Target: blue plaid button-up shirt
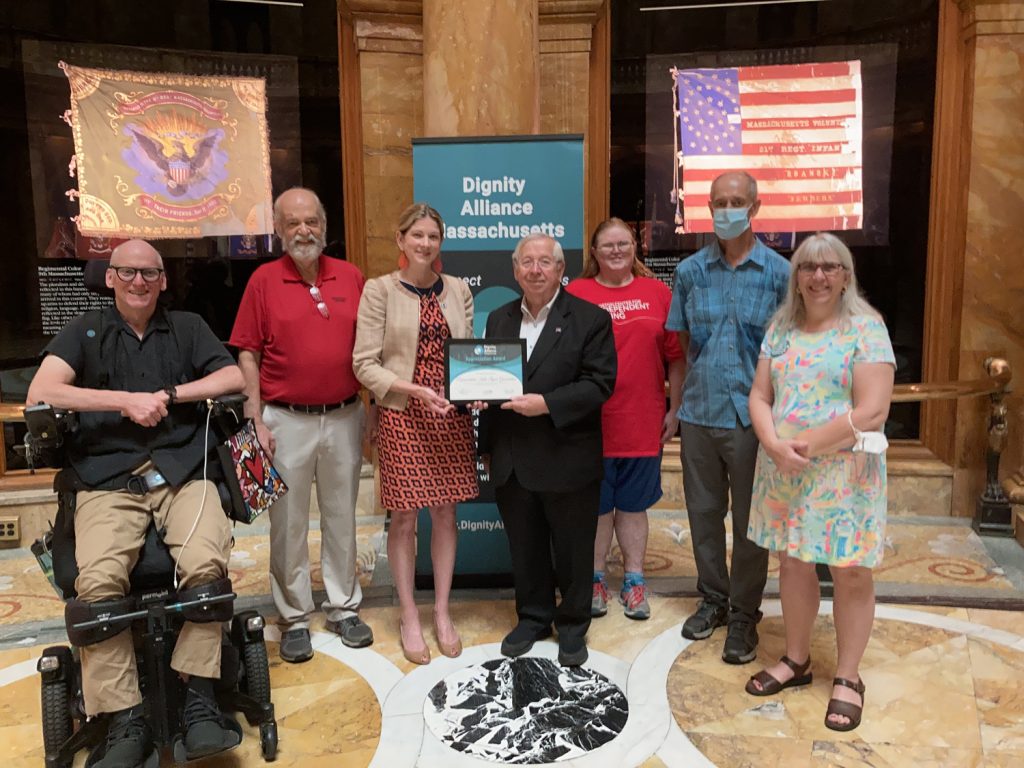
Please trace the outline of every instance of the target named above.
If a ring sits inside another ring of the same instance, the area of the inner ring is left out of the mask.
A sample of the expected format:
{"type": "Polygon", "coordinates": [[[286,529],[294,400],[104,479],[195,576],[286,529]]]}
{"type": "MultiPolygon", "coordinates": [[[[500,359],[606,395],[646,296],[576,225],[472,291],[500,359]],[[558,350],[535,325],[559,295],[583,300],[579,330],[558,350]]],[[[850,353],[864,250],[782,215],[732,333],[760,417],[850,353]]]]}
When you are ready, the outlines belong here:
{"type": "Polygon", "coordinates": [[[717,240],[679,263],[675,271],[672,301],[666,325],[667,330],[688,332],[687,368],[679,419],[696,425],[726,429],[750,425],[748,400],[760,347],[768,321],[785,297],[790,270],[789,261],[757,240],[747,258],[734,269],[726,263],[717,240]]]}

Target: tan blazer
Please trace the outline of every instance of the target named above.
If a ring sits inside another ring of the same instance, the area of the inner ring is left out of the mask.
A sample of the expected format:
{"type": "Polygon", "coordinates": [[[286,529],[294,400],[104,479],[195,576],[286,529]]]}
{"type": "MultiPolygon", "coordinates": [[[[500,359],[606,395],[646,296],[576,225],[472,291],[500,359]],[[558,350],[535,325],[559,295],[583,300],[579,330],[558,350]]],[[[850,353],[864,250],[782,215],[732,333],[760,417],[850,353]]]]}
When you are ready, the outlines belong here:
{"type": "MultiPolygon", "coordinates": [[[[397,410],[405,410],[408,395],[389,392],[397,379],[412,382],[418,344],[420,297],[402,286],[397,271],[367,281],[359,306],[352,367],[360,382],[374,394],[379,405],[397,410]]],[[[471,291],[463,280],[447,275],[441,275],[444,285],[438,300],[453,338],[471,338],[473,334],[473,301],[471,291]]]]}

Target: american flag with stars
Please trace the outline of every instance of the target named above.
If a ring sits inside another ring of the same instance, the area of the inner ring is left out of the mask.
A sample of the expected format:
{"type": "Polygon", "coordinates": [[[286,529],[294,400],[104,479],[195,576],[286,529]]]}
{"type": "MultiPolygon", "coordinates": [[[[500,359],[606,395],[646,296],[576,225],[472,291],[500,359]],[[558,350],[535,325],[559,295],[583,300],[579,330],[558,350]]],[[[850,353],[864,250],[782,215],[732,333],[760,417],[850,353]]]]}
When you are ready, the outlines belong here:
{"type": "Polygon", "coordinates": [[[673,70],[677,95],[679,187],[677,191],[677,233],[710,232],[713,228],[708,203],[711,183],[716,176],[730,170],[746,170],[757,179],[761,208],[752,225],[757,232],[784,232],[859,229],[863,225],[862,140],[863,109],[859,61],[708,69],[673,70]]]}

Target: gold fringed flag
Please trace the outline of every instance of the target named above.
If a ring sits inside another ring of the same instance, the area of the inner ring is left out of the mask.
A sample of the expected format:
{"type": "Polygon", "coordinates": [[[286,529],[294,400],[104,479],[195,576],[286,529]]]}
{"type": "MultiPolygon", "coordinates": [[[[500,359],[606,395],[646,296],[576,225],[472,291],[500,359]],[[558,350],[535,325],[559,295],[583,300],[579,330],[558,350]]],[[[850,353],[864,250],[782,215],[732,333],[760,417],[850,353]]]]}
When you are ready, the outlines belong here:
{"type": "Polygon", "coordinates": [[[74,135],[78,190],[68,193],[79,200],[78,228],[86,236],[162,238],[268,234],[273,230],[265,84],[262,78],[209,77],[80,68],[60,62],[71,88],[71,108],[67,117],[74,135]]]}

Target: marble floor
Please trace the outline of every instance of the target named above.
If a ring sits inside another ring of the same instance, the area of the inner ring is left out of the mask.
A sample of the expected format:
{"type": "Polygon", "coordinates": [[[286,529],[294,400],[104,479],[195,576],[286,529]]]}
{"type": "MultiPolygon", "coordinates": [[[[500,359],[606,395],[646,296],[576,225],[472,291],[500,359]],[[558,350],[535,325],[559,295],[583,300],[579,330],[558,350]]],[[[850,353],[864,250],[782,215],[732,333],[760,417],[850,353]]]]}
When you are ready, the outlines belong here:
{"type": "MultiPolygon", "coordinates": [[[[567,673],[557,665],[555,642],[539,642],[523,663],[502,661],[498,644],[515,620],[508,591],[470,590],[457,593],[452,612],[466,649],[458,660],[441,657],[428,630],[434,661],[419,668],[402,657],[384,550],[384,518],[368,516],[359,519],[359,571],[366,598],[361,614],[376,632],[371,648],[350,650],[317,619],[313,624],[314,660],[295,666],[279,660],[276,627],[267,627],[272,690],[280,731],[279,766],[456,768],[492,764],[556,764],[605,768],[697,766],[914,766],[1024,766],[1024,611],[912,605],[916,596],[938,595],[963,605],[1024,605],[1024,549],[1002,549],[978,537],[963,520],[901,517],[890,522],[885,562],[876,574],[879,593],[885,597],[863,665],[867,705],[862,726],[848,735],[827,730],[822,723],[835,661],[830,601],[823,601],[812,648],[814,684],[761,700],[742,691],[748,676],[783,652],[783,631],[778,600],[765,601],[759,659],[746,666],[729,666],[719,660],[725,630],[695,644],[680,637],[680,624],[693,609],[695,575],[685,514],[668,510],[651,511],[651,533],[646,569],[655,590],[650,621],[631,622],[615,607],[593,623],[589,636],[590,660],[580,673],[567,673]]],[[[40,690],[35,665],[43,647],[63,642],[63,606],[27,550],[0,552],[0,765],[17,767],[42,765],[40,690]]],[[[265,523],[238,529],[229,570],[241,604],[270,614],[265,523]]],[[[243,724],[247,737],[236,751],[202,763],[213,768],[262,765],[256,731],[243,724]]],[[[622,578],[617,548],[609,561],[609,582],[622,578]]],[[[320,537],[315,525],[310,532],[311,556],[318,561],[320,537]]],[[[420,608],[426,628],[430,626],[430,605],[420,608]]],[[[318,567],[313,568],[314,589],[322,589],[318,567]]]]}
{"type": "MultiPolygon", "coordinates": [[[[981,539],[971,528],[968,520],[933,517],[903,517],[889,521],[884,562],[874,573],[880,599],[889,602],[913,602],[942,595],[951,604],[979,604],[986,601],[1024,607],[1024,551],[1012,540],[981,539]]],[[[36,629],[61,621],[64,607],[27,549],[0,551],[0,642],[23,639],[36,629]]],[[[645,571],[654,589],[664,595],[695,595],[696,573],[686,514],[678,511],[652,510],[645,571]]],[[[229,567],[234,589],[241,597],[257,602],[269,595],[268,564],[269,552],[265,521],[250,527],[238,526],[229,567]]],[[[364,590],[372,594],[374,585],[390,586],[388,570],[376,567],[384,559],[385,523],[383,516],[364,516],[357,526],[359,575],[364,590]]],[[[314,527],[309,534],[314,589],[324,589],[319,568],[320,531],[314,527]]],[[[622,579],[622,563],[620,549],[614,545],[608,562],[609,582],[622,579]]],[[[777,594],[777,560],[770,560],[767,594],[777,594]]]]}
{"type": "MultiPolygon", "coordinates": [[[[853,733],[837,734],[822,724],[835,657],[829,602],[823,602],[812,653],[815,684],[766,699],[753,699],[741,690],[748,675],[783,651],[778,601],[766,601],[759,660],[744,667],[720,662],[722,629],[709,640],[691,643],[679,635],[680,624],[694,605],[694,599],[653,597],[651,620],[633,623],[615,609],[593,623],[589,637],[591,657],[581,677],[569,679],[553,663],[558,647],[551,641],[536,644],[527,667],[547,671],[503,678],[498,643],[514,619],[512,601],[465,597],[452,610],[467,649],[458,660],[441,657],[428,633],[435,660],[420,668],[402,658],[397,631],[397,608],[390,606],[367,607],[362,612],[377,637],[370,649],[349,650],[317,620],[312,630],[316,655],[310,663],[290,666],[277,658],[276,629],[268,628],[273,694],[280,730],[279,766],[420,766],[453,767],[522,762],[516,755],[564,755],[557,765],[618,767],[691,766],[1024,766],[1024,614],[1018,612],[881,605],[862,671],[867,686],[865,720],[853,733]],[[524,709],[533,706],[533,714],[547,718],[555,735],[544,744],[524,730],[524,709]],[[491,749],[484,756],[461,749],[467,725],[486,728],[491,749]],[[578,702],[559,706],[560,691],[572,691],[578,702]],[[470,724],[466,719],[474,705],[482,715],[470,724]]],[[[25,641],[0,649],[0,760],[5,767],[39,766],[42,762],[38,679],[34,664],[43,646],[25,641]]],[[[246,726],[246,739],[236,751],[204,763],[214,768],[261,765],[255,730],[246,726]]],[[[421,613],[429,626],[429,605],[421,613]]]]}

